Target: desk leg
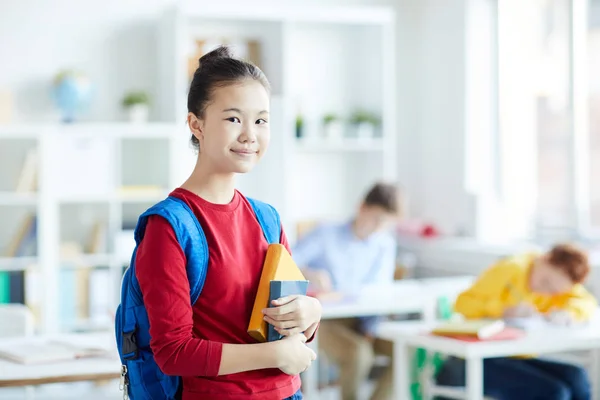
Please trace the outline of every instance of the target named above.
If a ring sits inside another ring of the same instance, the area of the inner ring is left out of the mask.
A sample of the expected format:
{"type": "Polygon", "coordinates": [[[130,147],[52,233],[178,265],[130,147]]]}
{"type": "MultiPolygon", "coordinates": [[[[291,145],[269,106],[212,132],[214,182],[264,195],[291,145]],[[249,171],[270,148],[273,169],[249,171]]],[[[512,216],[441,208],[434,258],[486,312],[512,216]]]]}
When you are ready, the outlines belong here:
{"type": "Polygon", "coordinates": [[[394,399],[397,400],[411,399],[410,388],[410,378],[411,372],[410,353],[409,348],[403,340],[397,340],[394,342],[393,355],[393,373],[394,395],[394,399]]]}
{"type": "Polygon", "coordinates": [[[600,349],[591,349],[591,364],[589,374],[589,379],[591,384],[592,394],[592,399],[596,400],[600,400],[600,385],[597,378],[600,377],[600,349]]]}
{"type": "Polygon", "coordinates": [[[483,400],[483,360],[480,358],[470,358],[466,360],[466,392],[468,400],[483,400]]]}
{"type": "Polygon", "coordinates": [[[314,361],[307,371],[302,374],[302,389],[303,395],[305,399],[313,400],[318,400],[319,398],[318,379],[319,375],[318,366],[318,359],[319,355],[318,346],[318,332],[313,339],[308,345],[311,348],[317,353],[317,360],[314,361]]]}

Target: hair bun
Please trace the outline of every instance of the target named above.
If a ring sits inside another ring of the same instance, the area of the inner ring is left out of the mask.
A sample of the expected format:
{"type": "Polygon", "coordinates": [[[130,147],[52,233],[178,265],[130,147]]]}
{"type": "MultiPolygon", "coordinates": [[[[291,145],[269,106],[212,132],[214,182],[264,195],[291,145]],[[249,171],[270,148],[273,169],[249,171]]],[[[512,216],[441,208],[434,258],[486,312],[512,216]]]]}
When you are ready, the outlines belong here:
{"type": "Polygon", "coordinates": [[[220,58],[234,58],[229,48],[222,45],[207,53],[200,58],[199,61],[200,66],[208,64],[220,58]]]}

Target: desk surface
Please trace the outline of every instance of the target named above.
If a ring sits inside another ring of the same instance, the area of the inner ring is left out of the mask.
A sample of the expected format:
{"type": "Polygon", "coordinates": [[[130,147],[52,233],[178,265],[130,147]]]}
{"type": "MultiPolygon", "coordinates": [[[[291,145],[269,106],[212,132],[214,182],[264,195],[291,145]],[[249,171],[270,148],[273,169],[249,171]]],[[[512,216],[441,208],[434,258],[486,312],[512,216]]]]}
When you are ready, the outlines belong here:
{"type": "MultiPolygon", "coordinates": [[[[53,338],[67,339],[72,343],[92,343],[97,346],[110,350],[112,356],[87,358],[74,360],[32,365],[24,365],[0,359],[0,387],[36,385],[49,383],[115,379],[120,377],[120,362],[114,341],[114,336],[108,333],[104,334],[81,334],[54,336],[53,338]]],[[[11,340],[22,341],[22,337],[13,339],[5,339],[5,343],[10,343],[11,340]]],[[[35,337],[31,340],[45,340],[47,337],[35,337]]]]}
{"type": "Polygon", "coordinates": [[[322,318],[327,319],[383,315],[416,312],[422,311],[426,307],[432,307],[437,298],[444,296],[454,297],[461,291],[467,289],[472,283],[475,277],[469,276],[400,280],[388,285],[376,285],[366,286],[358,293],[339,300],[322,300],[323,309],[322,318]]]}
{"type": "Polygon", "coordinates": [[[499,341],[466,342],[449,338],[434,336],[427,333],[434,327],[436,323],[424,323],[420,321],[409,322],[386,322],[381,324],[378,331],[378,336],[390,340],[399,340],[410,346],[421,347],[431,350],[464,358],[479,358],[506,357],[527,354],[540,354],[596,348],[600,348],[600,324],[596,322],[584,327],[571,328],[565,327],[549,327],[527,330],[527,334],[523,337],[515,340],[499,341]]]}

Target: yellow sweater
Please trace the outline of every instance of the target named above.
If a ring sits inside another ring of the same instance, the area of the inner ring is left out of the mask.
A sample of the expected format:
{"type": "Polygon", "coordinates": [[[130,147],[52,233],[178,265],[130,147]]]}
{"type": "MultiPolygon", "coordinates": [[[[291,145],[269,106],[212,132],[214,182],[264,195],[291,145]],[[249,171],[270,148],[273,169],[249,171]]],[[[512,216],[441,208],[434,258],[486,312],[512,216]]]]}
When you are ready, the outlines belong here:
{"type": "Polygon", "coordinates": [[[588,320],[593,314],[597,307],[597,300],[580,284],[575,285],[569,293],[555,295],[544,295],[531,292],[528,286],[528,280],[529,272],[533,264],[536,254],[525,254],[502,260],[486,270],[470,288],[459,295],[455,304],[455,311],[470,319],[489,318],[500,318],[506,308],[517,305],[521,301],[531,304],[541,313],[546,313],[554,308],[571,311],[578,322],[588,320]]]}

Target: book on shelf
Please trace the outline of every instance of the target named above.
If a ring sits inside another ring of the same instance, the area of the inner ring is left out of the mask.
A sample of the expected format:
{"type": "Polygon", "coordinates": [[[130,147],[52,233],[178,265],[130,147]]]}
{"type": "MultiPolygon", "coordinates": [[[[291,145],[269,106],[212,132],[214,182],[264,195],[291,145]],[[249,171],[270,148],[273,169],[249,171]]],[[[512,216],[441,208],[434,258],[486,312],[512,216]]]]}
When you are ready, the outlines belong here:
{"type": "Polygon", "coordinates": [[[286,248],[280,244],[270,244],[267,251],[251,316],[247,330],[250,336],[260,342],[275,340],[281,337],[271,328],[271,334],[269,334],[269,325],[264,319],[264,315],[262,310],[272,305],[271,301],[280,297],[297,294],[305,295],[307,290],[308,282],[293,260],[286,248]]]}
{"type": "MultiPolygon", "coordinates": [[[[4,250],[3,256],[7,258],[14,258],[30,256],[36,254],[37,240],[37,216],[33,213],[29,213],[24,219],[8,245],[4,250]]],[[[25,273],[22,269],[17,271],[0,271],[0,304],[13,303],[25,304],[26,299],[25,284],[25,273]]]]}
{"type": "Polygon", "coordinates": [[[17,184],[15,190],[18,193],[23,193],[34,192],[37,190],[38,168],[38,153],[37,148],[32,148],[27,151],[23,165],[21,171],[17,180],[17,184]]]}

